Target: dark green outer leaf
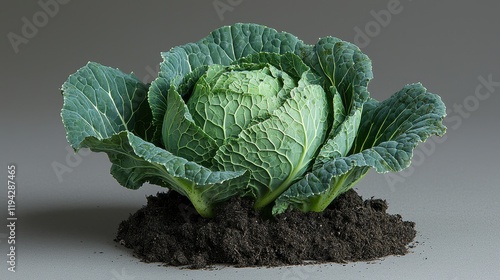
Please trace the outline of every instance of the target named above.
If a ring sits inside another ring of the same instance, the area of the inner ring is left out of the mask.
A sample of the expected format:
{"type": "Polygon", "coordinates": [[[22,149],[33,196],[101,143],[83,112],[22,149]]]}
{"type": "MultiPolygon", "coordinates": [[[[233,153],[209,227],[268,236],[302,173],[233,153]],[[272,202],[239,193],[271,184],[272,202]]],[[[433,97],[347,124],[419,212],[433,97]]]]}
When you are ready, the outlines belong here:
{"type": "Polygon", "coordinates": [[[345,156],[352,146],[357,133],[363,106],[369,96],[367,88],[369,81],[373,78],[371,62],[369,58],[360,51],[358,47],[350,43],[332,37],[320,38],[318,43],[313,47],[314,55],[305,57],[304,60],[314,69],[323,76],[325,82],[324,87],[329,88],[330,90],[333,109],[333,123],[327,140],[321,149],[314,163],[313,169],[332,159],[345,156]]]}
{"type": "Polygon", "coordinates": [[[301,180],[289,188],[277,201],[273,213],[280,213],[284,211],[291,205],[304,211],[322,211],[336,197],[347,190],[368,171],[368,167],[373,167],[379,173],[402,170],[410,165],[414,149],[419,142],[423,142],[432,135],[442,136],[447,128],[441,123],[446,114],[444,105],[439,96],[427,92],[421,84],[412,84],[406,86],[400,91],[385,101],[380,103],[372,99],[367,104],[363,114],[355,146],[349,156],[334,159],[325,163],[308,174],[301,180]]]}
{"type": "Polygon", "coordinates": [[[146,181],[173,189],[189,197],[201,215],[210,216],[214,204],[237,194],[243,195],[247,192],[245,181],[249,177],[242,171],[213,171],[196,163],[174,155],[148,141],[150,134],[143,123],[151,123],[151,116],[146,99],[146,87],[132,75],[127,75],[118,70],[95,63],[90,63],[70,76],[63,86],[64,105],[61,113],[70,144],[76,149],[87,147],[96,152],[106,152],[112,164],[111,173],[119,183],[128,188],[137,189],[146,181]],[[243,180],[243,184],[234,184],[243,180]],[[144,140],[140,136],[145,135],[144,140]]]}
{"type": "Polygon", "coordinates": [[[249,177],[240,171],[232,172],[212,171],[194,162],[173,155],[169,152],[141,139],[126,130],[122,132],[102,140],[91,137],[86,138],[82,143],[82,147],[87,147],[96,152],[106,152],[112,164],[111,175],[122,185],[131,189],[136,189],[146,182],[150,182],[176,191],[188,197],[202,216],[212,216],[213,207],[216,203],[226,200],[235,195],[244,195],[247,191],[245,181],[249,177]]]}
{"type": "Polygon", "coordinates": [[[100,139],[104,139],[125,130],[129,130],[145,139],[149,139],[152,135],[152,130],[149,129],[151,124],[151,114],[147,99],[147,86],[141,82],[133,74],[126,74],[117,69],[100,65],[101,64],[90,62],[69,77],[62,87],[64,102],[61,115],[67,134],[68,142],[76,149],[80,148],[81,141],[90,136],[100,139]]]}
{"type": "Polygon", "coordinates": [[[87,147],[96,152],[106,152],[113,164],[112,170],[112,174],[120,184],[128,188],[135,189],[139,188],[145,182],[154,182],[160,185],[170,187],[181,193],[186,193],[184,190],[175,185],[177,179],[184,179],[191,182],[195,182],[200,188],[208,185],[219,184],[239,176],[244,172],[213,172],[206,168],[183,158],[174,156],[169,152],[141,139],[126,130],[109,138],[101,140],[94,137],[87,138],[82,144],[83,147],[87,147]]]}

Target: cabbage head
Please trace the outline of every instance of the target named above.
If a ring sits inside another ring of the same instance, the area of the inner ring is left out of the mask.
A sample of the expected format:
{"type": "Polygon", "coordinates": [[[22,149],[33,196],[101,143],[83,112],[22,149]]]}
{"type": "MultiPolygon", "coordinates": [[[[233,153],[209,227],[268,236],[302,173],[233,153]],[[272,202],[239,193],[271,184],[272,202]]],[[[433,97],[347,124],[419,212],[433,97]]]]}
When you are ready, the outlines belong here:
{"type": "Polygon", "coordinates": [[[290,207],[305,211],[322,211],[338,196],[349,189],[373,167],[379,173],[403,170],[410,165],[413,148],[432,135],[443,135],[446,129],[442,123],[446,109],[439,96],[430,93],[419,83],[406,85],[387,100],[380,102],[370,97],[367,88],[372,76],[371,61],[357,46],[333,37],[322,38],[314,45],[306,44],[293,35],[256,24],[236,24],[217,29],[200,41],[176,47],[163,53],[158,76],[151,84],[144,84],[132,74],[126,74],[117,69],[91,62],[70,76],[62,87],[64,102],[61,115],[69,142],[75,150],[86,147],[93,151],[107,153],[112,164],[111,173],[121,185],[135,190],[146,182],[165,187],[188,197],[200,214],[205,217],[212,217],[216,205],[235,196],[244,196],[254,198],[256,209],[272,209],[272,214],[280,214],[290,207]]]}

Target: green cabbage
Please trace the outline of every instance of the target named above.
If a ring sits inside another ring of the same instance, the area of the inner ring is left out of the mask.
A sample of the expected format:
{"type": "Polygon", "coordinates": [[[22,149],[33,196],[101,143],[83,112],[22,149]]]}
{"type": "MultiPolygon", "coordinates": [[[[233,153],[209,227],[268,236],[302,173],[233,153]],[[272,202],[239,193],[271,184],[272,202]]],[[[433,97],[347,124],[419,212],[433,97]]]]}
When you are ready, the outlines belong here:
{"type": "Polygon", "coordinates": [[[275,215],[291,207],[306,211],[322,211],[338,196],[349,189],[373,167],[378,172],[400,171],[409,166],[415,146],[433,135],[443,135],[446,129],[442,123],[445,113],[445,106],[438,95],[430,93],[420,84],[409,84],[386,101],[379,102],[369,97],[367,86],[372,77],[371,60],[354,45],[333,37],[322,38],[314,45],[307,45],[293,35],[255,24],[238,24],[219,28],[200,41],[176,47],[164,53],[158,77],[149,85],[144,84],[133,75],[91,62],[70,76],[62,87],[64,102],[61,114],[69,142],[75,150],[86,147],[93,151],[107,153],[112,164],[111,173],[121,185],[135,190],[146,182],[163,186],[187,196],[202,216],[211,217],[216,205],[234,196],[246,196],[254,198],[256,209],[271,208],[275,215]]]}

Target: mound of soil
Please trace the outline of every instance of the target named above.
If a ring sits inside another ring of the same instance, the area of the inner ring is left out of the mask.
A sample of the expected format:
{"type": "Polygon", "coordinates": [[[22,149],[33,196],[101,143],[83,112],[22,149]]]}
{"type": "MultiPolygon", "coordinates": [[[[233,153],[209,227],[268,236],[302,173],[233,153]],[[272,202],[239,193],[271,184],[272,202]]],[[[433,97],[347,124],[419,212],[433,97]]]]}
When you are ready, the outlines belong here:
{"type": "Polygon", "coordinates": [[[363,200],[353,189],[342,195],[322,213],[302,213],[298,211],[289,211],[275,218],[267,219],[262,217],[252,209],[252,202],[245,199],[235,198],[217,208],[215,219],[205,219],[200,217],[186,198],[174,192],[162,193],[147,198],[147,205],[121,223],[115,240],[132,249],[136,255],[146,262],[161,262],[167,265],[201,268],[214,264],[228,264],[236,266],[272,266],[300,264],[306,261],[343,263],[353,261],[363,261],[376,259],[389,255],[402,255],[407,253],[407,246],[414,238],[416,234],[414,222],[403,221],[400,215],[390,215],[386,213],[387,204],[384,200],[376,199],[363,200]]]}

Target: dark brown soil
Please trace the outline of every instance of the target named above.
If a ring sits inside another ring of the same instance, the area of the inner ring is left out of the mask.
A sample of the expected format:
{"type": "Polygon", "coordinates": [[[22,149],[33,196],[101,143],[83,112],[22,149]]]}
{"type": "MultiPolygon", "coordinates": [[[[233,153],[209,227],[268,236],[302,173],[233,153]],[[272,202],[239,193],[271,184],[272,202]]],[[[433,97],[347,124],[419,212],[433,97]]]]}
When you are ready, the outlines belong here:
{"type": "Polygon", "coordinates": [[[372,260],[389,255],[402,255],[407,253],[407,246],[414,238],[416,233],[413,222],[403,221],[400,215],[390,215],[386,213],[387,204],[384,200],[376,199],[363,200],[355,191],[350,190],[334,201],[329,208],[322,213],[303,213],[296,211],[290,211],[272,219],[261,218],[252,208],[250,201],[241,198],[233,199],[219,207],[215,219],[205,219],[198,216],[188,200],[174,192],[164,193],[148,197],[148,204],[120,224],[116,240],[127,247],[132,248],[135,254],[146,262],[160,262],[170,265],[200,268],[215,264],[228,264],[236,266],[273,266],[299,264],[312,260],[318,262],[344,262],[372,260]]]}

